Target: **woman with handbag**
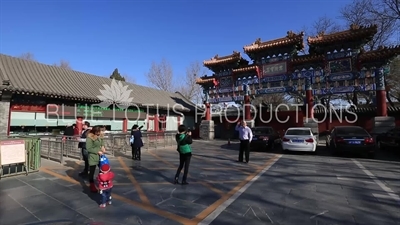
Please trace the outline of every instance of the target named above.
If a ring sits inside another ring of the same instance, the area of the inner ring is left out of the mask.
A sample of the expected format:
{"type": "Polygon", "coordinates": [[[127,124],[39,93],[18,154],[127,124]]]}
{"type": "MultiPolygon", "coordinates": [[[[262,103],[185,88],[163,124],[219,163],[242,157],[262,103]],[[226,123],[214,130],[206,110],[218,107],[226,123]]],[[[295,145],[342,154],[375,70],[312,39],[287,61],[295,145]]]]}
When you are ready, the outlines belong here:
{"type": "Polygon", "coordinates": [[[93,192],[97,192],[97,190],[96,186],[94,182],[94,176],[96,168],[99,164],[100,160],[100,156],[104,154],[106,150],[105,149],[103,139],[102,137],[101,139],[102,133],[100,126],[96,126],[92,128],[87,136],[86,143],[86,147],[88,154],[89,173],[90,191],[93,192]]]}

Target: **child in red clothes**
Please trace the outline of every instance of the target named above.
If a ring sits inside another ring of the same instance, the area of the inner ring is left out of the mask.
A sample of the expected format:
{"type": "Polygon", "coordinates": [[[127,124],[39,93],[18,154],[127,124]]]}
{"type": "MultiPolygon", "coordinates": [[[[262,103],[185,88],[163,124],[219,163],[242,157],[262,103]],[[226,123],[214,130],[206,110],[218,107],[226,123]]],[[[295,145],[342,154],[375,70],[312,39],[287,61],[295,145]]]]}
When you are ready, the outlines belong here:
{"type": "Polygon", "coordinates": [[[113,185],[112,181],[115,175],[109,170],[111,169],[109,164],[105,164],[100,167],[100,172],[97,178],[98,184],[99,193],[101,194],[101,201],[99,207],[104,208],[105,208],[107,203],[110,205],[112,204],[112,199],[111,194],[113,185]]]}

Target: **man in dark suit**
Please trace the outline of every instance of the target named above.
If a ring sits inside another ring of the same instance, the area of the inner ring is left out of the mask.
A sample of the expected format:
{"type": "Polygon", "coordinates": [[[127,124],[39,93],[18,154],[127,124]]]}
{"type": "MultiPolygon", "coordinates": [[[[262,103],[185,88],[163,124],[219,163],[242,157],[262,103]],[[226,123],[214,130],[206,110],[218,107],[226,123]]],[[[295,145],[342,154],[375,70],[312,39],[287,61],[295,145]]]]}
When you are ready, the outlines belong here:
{"type": "Polygon", "coordinates": [[[81,148],[82,153],[82,157],[84,161],[84,166],[85,164],[84,170],[80,173],[78,174],[81,176],[87,176],[89,171],[88,154],[88,152],[86,148],[86,139],[88,134],[91,129],[90,127],[90,123],[87,121],[85,121],[82,126],[83,130],[79,141],[78,148],[81,148]]]}
{"type": "Polygon", "coordinates": [[[131,141],[132,153],[132,159],[140,161],[141,159],[141,147],[143,147],[142,134],[140,130],[143,126],[139,127],[138,125],[134,125],[131,130],[131,137],[133,141],[132,143],[131,141]]]}

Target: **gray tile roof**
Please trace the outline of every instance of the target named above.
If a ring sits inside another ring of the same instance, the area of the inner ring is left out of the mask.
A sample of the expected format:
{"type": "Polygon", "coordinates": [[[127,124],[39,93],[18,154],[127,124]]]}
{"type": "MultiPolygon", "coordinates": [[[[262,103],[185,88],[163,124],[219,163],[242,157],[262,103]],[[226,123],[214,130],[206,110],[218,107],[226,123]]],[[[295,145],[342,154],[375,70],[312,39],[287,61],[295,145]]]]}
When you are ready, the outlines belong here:
{"type": "MultiPolygon", "coordinates": [[[[100,90],[104,89],[103,85],[111,85],[112,80],[107,78],[67,69],[18,58],[2,54],[0,54],[0,89],[4,90],[5,86],[1,86],[3,80],[9,80],[11,84],[8,89],[19,92],[50,96],[58,96],[68,98],[75,98],[84,101],[100,101],[96,96],[101,95],[100,90]]],[[[185,111],[195,109],[195,104],[178,93],[173,93],[139,85],[123,82],[123,86],[128,85],[128,90],[132,90],[130,97],[133,97],[133,103],[140,105],[149,104],[159,105],[159,108],[171,108],[176,104],[181,104],[185,107],[185,111]]],[[[179,111],[179,106],[175,108],[179,111]]]]}

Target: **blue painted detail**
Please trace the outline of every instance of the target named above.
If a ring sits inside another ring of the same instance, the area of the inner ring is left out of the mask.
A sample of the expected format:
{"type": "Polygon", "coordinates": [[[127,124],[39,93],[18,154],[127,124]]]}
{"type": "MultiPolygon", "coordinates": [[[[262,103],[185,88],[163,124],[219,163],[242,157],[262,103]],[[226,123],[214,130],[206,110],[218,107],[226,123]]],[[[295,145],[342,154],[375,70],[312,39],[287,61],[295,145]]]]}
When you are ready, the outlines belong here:
{"type": "Polygon", "coordinates": [[[375,71],[375,78],[376,86],[376,90],[385,90],[384,77],[384,69],[382,68],[377,68],[375,71]]]}
{"type": "Polygon", "coordinates": [[[293,87],[277,87],[273,88],[265,88],[257,90],[256,89],[256,93],[257,95],[264,94],[281,93],[293,91],[293,87]]]}
{"type": "Polygon", "coordinates": [[[236,81],[236,86],[240,86],[248,84],[249,85],[254,84],[258,84],[259,82],[259,81],[258,77],[254,77],[249,79],[244,78],[236,81]]]}
{"type": "Polygon", "coordinates": [[[209,103],[216,103],[225,102],[229,102],[244,101],[244,96],[229,96],[227,97],[213,98],[209,99],[209,103]]]}
{"type": "Polygon", "coordinates": [[[356,77],[351,73],[344,73],[342,74],[334,74],[329,76],[329,81],[333,82],[335,81],[352,80],[356,77]]]}
{"type": "Polygon", "coordinates": [[[311,77],[307,77],[305,80],[305,89],[308,90],[312,90],[312,78],[311,77]]]}
{"type": "Polygon", "coordinates": [[[302,78],[310,78],[314,76],[314,70],[305,70],[307,71],[302,71],[302,78]]]}
{"type": "Polygon", "coordinates": [[[280,81],[284,81],[289,80],[289,77],[286,75],[279,75],[277,76],[263,77],[260,82],[262,83],[275,82],[280,81]]]}
{"type": "Polygon", "coordinates": [[[315,90],[313,92],[314,95],[320,95],[339,94],[345,93],[362,92],[375,91],[376,89],[376,88],[375,84],[372,84],[368,85],[350,86],[337,87],[327,88],[323,88],[315,90]]]}

